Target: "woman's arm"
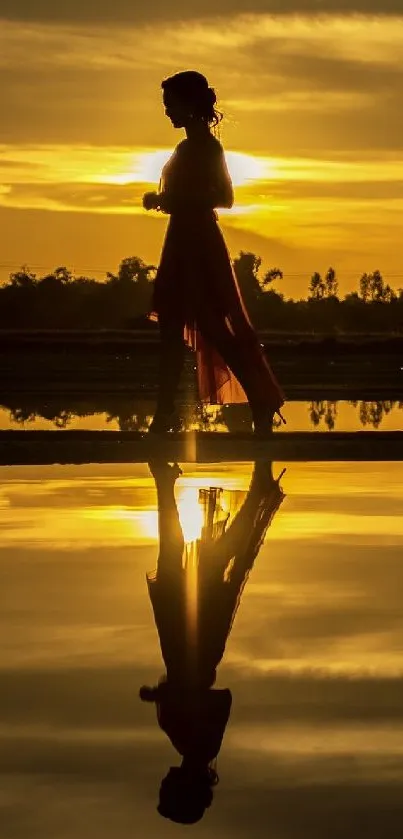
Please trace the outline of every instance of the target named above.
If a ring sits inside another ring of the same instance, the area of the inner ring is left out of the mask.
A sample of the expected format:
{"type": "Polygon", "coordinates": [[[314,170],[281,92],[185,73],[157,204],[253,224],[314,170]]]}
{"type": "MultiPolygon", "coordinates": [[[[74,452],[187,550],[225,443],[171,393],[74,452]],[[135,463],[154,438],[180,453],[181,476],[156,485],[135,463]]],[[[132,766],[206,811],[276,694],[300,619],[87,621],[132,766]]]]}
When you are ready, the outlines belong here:
{"type": "Polygon", "coordinates": [[[216,185],[216,193],[217,207],[230,208],[233,206],[234,200],[234,196],[233,187],[222,147],[220,147],[220,153],[217,159],[215,177],[216,185]]]}

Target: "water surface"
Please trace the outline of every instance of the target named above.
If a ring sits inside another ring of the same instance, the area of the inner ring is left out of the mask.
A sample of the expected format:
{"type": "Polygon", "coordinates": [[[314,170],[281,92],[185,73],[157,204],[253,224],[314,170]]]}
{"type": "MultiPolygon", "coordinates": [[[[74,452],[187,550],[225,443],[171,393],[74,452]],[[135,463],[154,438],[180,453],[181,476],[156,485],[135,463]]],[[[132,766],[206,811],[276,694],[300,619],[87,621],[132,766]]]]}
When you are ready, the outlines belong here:
{"type": "MultiPolygon", "coordinates": [[[[249,577],[219,671],[218,685],[231,688],[234,703],[218,761],[220,781],[204,819],[187,831],[200,836],[283,838],[400,837],[403,812],[402,786],[403,776],[403,476],[401,463],[289,464],[281,482],[286,496],[273,519],[249,577]]],[[[139,685],[156,683],[164,668],[144,576],[157,562],[158,517],[154,482],[146,466],[0,467],[0,625],[0,763],[1,771],[0,814],[4,839],[125,839],[182,835],[184,829],[162,819],[156,811],[160,781],[178,757],[157,725],[154,708],[138,701],[139,685]]],[[[185,538],[200,536],[201,522],[198,489],[221,486],[228,511],[236,494],[248,488],[253,464],[185,466],[175,490],[185,538]]],[[[285,464],[274,464],[275,476],[285,464]]]]}

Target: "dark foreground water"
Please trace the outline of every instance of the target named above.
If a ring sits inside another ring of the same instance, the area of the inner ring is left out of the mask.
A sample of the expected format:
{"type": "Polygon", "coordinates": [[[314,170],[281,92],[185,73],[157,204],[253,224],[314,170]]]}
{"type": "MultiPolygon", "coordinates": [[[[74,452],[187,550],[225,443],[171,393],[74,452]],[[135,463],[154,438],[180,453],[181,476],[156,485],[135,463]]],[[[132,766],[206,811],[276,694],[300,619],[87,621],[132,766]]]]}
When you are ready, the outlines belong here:
{"type": "MultiPolygon", "coordinates": [[[[280,481],[285,496],[277,510],[270,491],[258,509],[263,516],[272,503],[266,536],[246,583],[218,674],[217,686],[231,690],[232,708],[218,758],[219,783],[204,818],[186,832],[195,836],[276,839],[377,839],[401,836],[403,817],[403,472],[402,464],[292,463],[280,481]]],[[[184,828],[162,818],[156,811],[161,780],[181,759],[157,723],[154,707],[138,700],[140,685],[155,685],[165,670],[145,577],[156,566],[158,553],[158,517],[155,481],[147,466],[113,465],[96,467],[0,468],[0,835],[6,839],[122,839],[184,835],[184,828]]],[[[204,503],[217,487],[221,517],[234,521],[251,482],[252,464],[185,466],[175,488],[183,535],[188,542],[201,536],[204,503]]],[[[197,584],[194,578],[187,595],[193,603],[197,584]]],[[[217,609],[211,609],[211,626],[217,628],[217,609]]],[[[273,465],[276,478],[285,464],[273,465]]],[[[257,514],[249,533],[256,532],[257,514]]],[[[241,527],[236,542],[245,538],[241,527]]]]}

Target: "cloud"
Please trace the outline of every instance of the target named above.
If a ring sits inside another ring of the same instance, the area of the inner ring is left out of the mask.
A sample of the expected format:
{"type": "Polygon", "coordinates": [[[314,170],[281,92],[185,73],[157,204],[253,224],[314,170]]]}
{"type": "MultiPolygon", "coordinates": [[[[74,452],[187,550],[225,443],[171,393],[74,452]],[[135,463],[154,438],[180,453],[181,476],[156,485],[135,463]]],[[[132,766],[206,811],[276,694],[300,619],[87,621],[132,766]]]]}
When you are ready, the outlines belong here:
{"type": "MultiPolygon", "coordinates": [[[[383,216],[381,223],[376,212],[370,222],[355,211],[346,218],[345,207],[338,207],[340,218],[332,219],[320,215],[320,208],[313,209],[308,228],[302,229],[301,211],[297,206],[298,227],[292,215],[293,208],[289,207],[284,216],[286,226],[279,226],[274,214],[258,224],[252,217],[226,217],[223,229],[231,253],[234,257],[242,250],[252,250],[263,258],[265,265],[279,265],[285,273],[285,293],[297,297],[305,295],[309,277],[313,271],[334,263],[341,279],[341,291],[351,290],[352,281],[345,280],[344,272],[355,279],[367,267],[381,267],[387,279],[389,271],[395,274],[398,269],[395,245],[401,235],[396,212],[391,213],[391,221],[396,220],[393,228],[383,216]]],[[[154,265],[159,258],[166,226],[166,219],[142,215],[65,211],[53,212],[48,210],[11,208],[0,205],[0,225],[4,242],[3,257],[5,264],[0,270],[0,280],[6,280],[12,268],[27,264],[41,273],[62,264],[73,268],[76,272],[101,278],[110,270],[115,271],[123,257],[135,254],[154,265]]]]}
{"type": "Polygon", "coordinates": [[[46,185],[24,183],[12,185],[0,201],[5,206],[19,207],[66,211],[73,210],[77,212],[109,213],[116,213],[145,214],[142,205],[142,197],[146,188],[146,184],[115,185],[101,184],[46,184],[46,185]]]}
{"type": "MultiPolygon", "coordinates": [[[[144,191],[157,185],[162,164],[169,152],[164,150],[154,151],[139,148],[49,145],[3,145],[0,149],[0,204],[6,207],[101,213],[125,213],[143,215],[142,198],[144,191]]],[[[395,157],[369,161],[333,160],[243,156],[240,161],[227,149],[230,168],[233,164],[242,177],[242,167],[251,168],[253,175],[242,185],[236,187],[236,206],[230,216],[223,215],[223,222],[232,228],[242,223],[242,214],[254,206],[254,216],[261,214],[273,222],[273,214],[293,208],[302,221],[313,218],[319,209],[331,211],[336,217],[336,200],[343,209],[345,223],[357,222],[356,215],[359,209],[361,221],[365,218],[369,221],[381,208],[392,216],[403,200],[403,162],[395,157]]]]}
{"type": "Polygon", "coordinates": [[[12,22],[4,24],[0,55],[3,83],[0,93],[0,110],[8,115],[1,128],[5,142],[89,143],[101,145],[155,145],[157,139],[163,145],[173,145],[177,137],[165,119],[160,101],[160,80],[170,72],[197,63],[217,87],[226,116],[225,140],[241,150],[267,151],[277,154],[347,151],[356,156],[364,150],[399,149],[402,129],[403,49],[403,20],[327,18],[316,21],[305,18],[284,19],[250,15],[231,19],[222,29],[208,21],[158,25],[116,29],[113,40],[107,27],[40,26],[30,23],[20,26],[12,22]],[[155,43],[164,44],[164,49],[155,50],[155,43]]]}
{"type": "MultiPolygon", "coordinates": [[[[354,839],[363,824],[368,839],[384,836],[399,839],[403,811],[401,788],[403,770],[401,723],[400,680],[356,679],[324,679],[310,672],[293,680],[274,675],[263,680],[241,681],[231,672],[234,706],[219,758],[220,783],[205,821],[195,828],[202,835],[229,835],[238,839],[267,837],[267,829],[288,839],[323,839],[323,824],[330,839],[354,839]]],[[[155,811],[159,785],[169,766],[180,760],[157,725],[154,709],[137,701],[136,688],[150,673],[117,668],[100,670],[93,668],[50,672],[0,672],[0,712],[6,728],[1,739],[2,811],[4,829],[11,835],[24,838],[28,821],[31,837],[59,835],[62,828],[70,836],[82,834],[106,839],[113,833],[128,839],[138,830],[157,839],[163,823],[155,811]]]]}
{"type": "Polygon", "coordinates": [[[96,5],[90,0],[71,0],[67,3],[56,4],[51,0],[36,0],[34,5],[31,0],[0,0],[0,16],[5,19],[47,22],[92,23],[96,22],[121,23],[141,23],[162,20],[174,21],[223,16],[229,17],[243,13],[270,13],[283,16],[298,15],[346,14],[344,15],[365,14],[381,16],[398,15],[402,12],[401,0],[251,0],[220,0],[219,4],[211,0],[194,0],[190,3],[185,0],[173,0],[168,4],[163,0],[156,0],[151,4],[143,0],[116,0],[113,4],[108,0],[98,0],[96,5]]]}
{"type": "MultiPolygon", "coordinates": [[[[44,732],[46,727],[66,732],[129,732],[133,728],[132,739],[150,720],[150,709],[138,700],[138,691],[141,684],[153,684],[159,675],[158,668],[145,662],[141,668],[133,662],[133,667],[100,667],[80,668],[0,670],[0,714],[1,726],[16,729],[20,727],[44,732]],[[31,698],[28,706],[26,702],[26,695],[31,698]]],[[[225,662],[220,670],[220,684],[230,686],[233,696],[233,711],[236,724],[255,726],[274,731],[280,725],[314,724],[343,725],[363,721],[368,725],[378,723],[401,725],[403,721],[403,710],[401,700],[402,678],[383,678],[362,674],[351,677],[344,674],[331,675],[308,669],[298,674],[275,672],[247,674],[225,662]]]]}
{"type": "MultiPolygon", "coordinates": [[[[308,202],[316,201],[315,208],[321,204],[323,209],[328,202],[335,209],[334,201],[338,201],[349,215],[355,214],[357,207],[365,211],[372,202],[376,213],[382,202],[385,209],[389,208],[393,214],[395,208],[403,209],[403,182],[392,183],[388,182],[380,183],[376,181],[362,184],[344,182],[336,184],[316,183],[271,183],[266,186],[257,184],[245,192],[240,188],[237,193],[238,214],[223,220],[228,224],[235,223],[237,218],[242,218],[242,210],[252,203],[257,211],[260,204],[266,206],[269,217],[271,206],[281,201],[293,204],[296,208],[299,201],[303,203],[305,214],[308,208],[308,202]],[[266,192],[266,204],[262,198],[262,191],[266,192]]],[[[142,197],[149,184],[139,183],[122,185],[69,183],[65,184],[32,184],[28,182],[10,185],[3,187],[3,195],[0,194],[0,204],[6,207],[38,209],[46,209],[56,211],[74,211],[82,213],[126,213],[144,215],[142,207],[142,197]]]]}
{"type": "Polygon", "coordinates": [[[381,181],[368,179],[364,182],[344,181],[336,182],[320,182],[316,181],[296,182],[279,182],[270,184],[270,191],[273,196],[290,199],[303,198],[326,198],[343,203],[350,200],[378,202],[384,200],[403,199],[403,180],[389,181],[381,181]]]}

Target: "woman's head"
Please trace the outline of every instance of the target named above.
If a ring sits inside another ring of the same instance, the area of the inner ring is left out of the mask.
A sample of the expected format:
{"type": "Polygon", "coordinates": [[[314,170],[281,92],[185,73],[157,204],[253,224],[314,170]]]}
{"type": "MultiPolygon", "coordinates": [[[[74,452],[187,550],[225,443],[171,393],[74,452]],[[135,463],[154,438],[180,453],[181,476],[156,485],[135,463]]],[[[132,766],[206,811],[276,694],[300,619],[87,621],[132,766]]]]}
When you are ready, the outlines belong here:
{"type": "Polygon", "coordinates": [[[158,810],[163,817],[180,824],[193,824],[199,821],[213,801],[213,794],[212,787],[218,783],[218,777],[216,771],[207,766],[197,771],[190,771],[182,765],[181,767],[171,767],[168,773],[161,783],[158,810]]]}
{"type": "Polygon", "coordinates": [[[165,112],[176,128],[185,127],[195,120],[203,122],[208,126],[216,126],[223,116],[215,109],[216,97],[214,89],[210,87],[206,78],[202,74],[195,71],[184,71],[171,76],[162,82],[163,98],[165,112]]]}

